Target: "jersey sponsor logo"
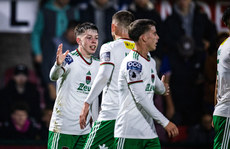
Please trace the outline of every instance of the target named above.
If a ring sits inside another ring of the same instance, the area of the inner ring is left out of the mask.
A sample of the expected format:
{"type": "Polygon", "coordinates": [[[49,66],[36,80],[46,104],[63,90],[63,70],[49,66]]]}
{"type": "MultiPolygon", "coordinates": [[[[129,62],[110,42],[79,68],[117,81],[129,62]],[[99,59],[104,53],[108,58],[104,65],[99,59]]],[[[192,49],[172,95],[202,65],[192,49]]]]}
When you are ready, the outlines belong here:
{"type": "Polygon", "coordinates": [[[154,82],[155,78],[155,77],[153,69],[151,69],[151,78],[152,84],[154,82]]]}
{"type": "Polygon", "coordinates": [[[154,91],[155,88],[154,85],[152,85],[148,83],[146,86],[145,91],[154,91]]]}
{"type": "Polygon", "coordinates": [[[131,42],[125,41],[124,40],[125,47],[128,49],[134,49],[135,45],[136,44],[131,42]]]}
{"type": "Polygon", "coordinates": [[[85,83],[80,83],[78,89],[77,87],[78,92],[80,92],[88,94],[91,89],[91,87],[86,85],[85,83]]]}
{"type": "Polygon", "coordinates": [[[66,63],[69,64],[73,62],[73,58],[69,55],[67,55],[64,62],[64,65],[66,65],[66,63]]]}
{"type": "Polygon", "coordinates": [[[129,61],[127,64],[127,69],[129,72],[129,77],[130,81],[137,81],[141,79],[141,76],[142,66],[139,62],[133,61],[129,61]]]}
{"type": "Polygon", "coordinates": [[[101,57],[101,61],[110,61],[110,52],[104,52],[106,53],[102,53],[101,57]]]}

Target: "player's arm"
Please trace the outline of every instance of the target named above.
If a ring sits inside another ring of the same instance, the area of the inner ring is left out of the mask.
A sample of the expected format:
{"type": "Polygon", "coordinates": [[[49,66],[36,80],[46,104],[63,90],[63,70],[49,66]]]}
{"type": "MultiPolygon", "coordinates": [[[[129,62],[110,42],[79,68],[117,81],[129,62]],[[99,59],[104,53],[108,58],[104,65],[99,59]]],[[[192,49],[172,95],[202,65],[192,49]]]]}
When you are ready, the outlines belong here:
{"type": "Polygon", "coordinates": [[[214,97],[214,107],[217,103],[217,76],[216,78],[215,88],[214,97]]]}
{"type": "Polygon", "coordinates": [[[80,125],[81,129],[85,128],[86,122],[86,118],[88,114],[90,105],[94,102],[94,101],[99,95],[102,91],[104,87],[105,87],[111,76],[113,71],[114,67],[113,65],[101,65],[99,69],[99,71],[93,83],[90,91],[84,103],[80,117],[79,122],[80,120],[80,125]]]}
{"type": "Polygon", "coordinates": [[[93,121],[95,122],[97,120],[99,113],[99,101],[98,97],[97,97],[92,104],[90,108],[91,113],[93,121]]]}
{"type": "MultiPolygon", "coordinates": [[[[217,103],[217,76],[216,78],[215,88],[214,95],[214,107],[217,103]]],[[[214,129],[214,124],[212,119],[212,126],[214,129]]]]}
{"type": "Polygon", "coordinates": [[[108,48],[107,45],[103,45],[101,49],[101,53],[100,56],[101,62],[99,70],[92,85],[91,89],[86,99],[85,100],[80,116],[79,121],[81,130],[82,129],[84,129],[86,124],[86,118],[88,114],[90,105],[93,103],[93,102],[99,95],[102,91],[111,77],[112,74],[114,69],[114,65],[112,57],[110,55],[110,51],[106,49],[108,48]]]}
{"type": "MultiPolygon", "coordinates": [[[[169,84],[167,83],[165,78],[166,78],[164,74],[161,79],[161,81],[159,78],[157,74],[156,73],[155,80],[155,90],[154,90],[156,94],[164,95],[166,95],[164,96],[169,95],[169,84]]],[[[155,66],[153,67],[156,68],[156,64],[154,63],[155,66]]],[[[156,69],[153,71],[157,72],[156,69]]],[[[155,63],[155,60],[154,61],[155,63]]]]}
{"type": "Polygon", "coordinates": [[[152,104],[148,98],[147,93],[146,95],[145,90],[143,82],[137,82],[139,83],[130,84],[129,87],[136,102],[141,105],[148,114],[158,123],[164,127],[167,132],[169,136],[169,137],[173,137],[177,136],[179,132],[175,124],[174,124],[167,119],[156,107],[152,104]]]}
{"type": "Polygon", "coordinates": [[[63,45],[61,43],[58,47],[56,59],[56,61],[54,65],[51,69],[50,74],[50,78],[53,82],[54,81],[58,80],[59,77],[63,75],[64,71],[65,72],[63,67],[61,66],[64,61],[66,57],[69,52],[69,50],[68,50],[64,53],[62,53],[62,49],[63,45]]]}
{"type": "MultiPolygon", "coordinates": [[[[141,105],[144,109],[154,120],[165,128],[169,136],[169,137],[173,137],[179,134],[177,127],[164,116],[151,102],[148,97],[148,96],[145,91],[145,86],[143,82],[141,74],[142,74],[142,67],[140,63],[136,62],[135,61],[135,65],[132,66],[133,60],[132,62],[128,62],[127,67],[127,70],[125,74],[127,82],[128,82],[128,86],[134,99],[137,104],[141,105]],[[135,66],[139,66],[140,67],[135,67],[135,66]],[[131,67],[128,68],[128,65],[129,66],[131,67]]],[[[118,75],[122,75],[122,70],[121,73],[118,75]]]]}

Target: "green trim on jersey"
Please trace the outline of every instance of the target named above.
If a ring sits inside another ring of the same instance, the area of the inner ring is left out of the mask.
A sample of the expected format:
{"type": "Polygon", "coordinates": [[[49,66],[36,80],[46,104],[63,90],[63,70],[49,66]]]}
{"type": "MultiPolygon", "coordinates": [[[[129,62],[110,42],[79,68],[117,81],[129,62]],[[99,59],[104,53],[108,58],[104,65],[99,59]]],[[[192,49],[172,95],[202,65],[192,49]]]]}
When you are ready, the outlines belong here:
{"type": "Polygon", "coordinates": [[[86,135],[70,135],[58,133],[50,131],[49,130],[49,135],[48,140],[47,149],[61,149],[65,148],[72,149],[82,149],[85,143],[88,136],[88,134],[86,135]]]}
{"type": "Polygon", "coordinates": [[[78,49],[76,50],[79,55],[86,64],[91,65],[93,61],[91,56],[90,61],[90,62],[87,61],[78,49]]]}
{"type": "Polygon", "coordinates": [[[114,149],[161,149],[161,147],[160,143],[159,138],[149,139],[139,139],[123,138],[115,138],[114,147],[114,149]]]}
{"type": "Polygon", "coordinates": [[[100,61],[100,59],[96,57],[92,56],[92,59],[98,61],[100,61]]]}
{"type": "Polygon", "coordinates": [[[214,115],[213,118],[213,122],[215,131],[215,135],[213,149],[230,149],[230,137],[229,139],[230,133],[230,118],[228,117],[229,118],[214,115]]]}
{"type": "Polygon", "coordinates": [[[75,50],[71,52],[69,53],[73,55],[79,56],[78,52],[76,51],[78,50],[75,50]]]}
{"type": "Polygon", "coordinates": [[[115,120],[109,120],[107,121],[96,121],[93,126],[85,144],[84,149],[96,149],[100,148],[111,149],[113,148],[114,140],[115,142],[114,135],[115,120]]]}
{"type": "Polygon", "coordinates": [[[138,54],[135,50],[133,53],[133,58],[137,60],[138,60],[139,56],[139,52],[138,54]]]}

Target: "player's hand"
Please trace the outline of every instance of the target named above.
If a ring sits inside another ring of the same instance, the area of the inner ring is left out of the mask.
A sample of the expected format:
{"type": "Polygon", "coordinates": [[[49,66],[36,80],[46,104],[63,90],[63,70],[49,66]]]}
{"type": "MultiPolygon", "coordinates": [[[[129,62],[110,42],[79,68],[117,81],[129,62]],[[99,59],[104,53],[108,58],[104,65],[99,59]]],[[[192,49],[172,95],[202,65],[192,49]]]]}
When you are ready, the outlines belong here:
{"type": "Polygon", "coordinates": [[[89,109],[89,104],[86,102],[85,101],[80,115],[79,120],[80,128],[83,129],[86,127],[86,120],[88,115],[89,109]]]}
{"type": "Polygon", "coordinates": [[[211,124],[214,129],[214,124],[212,119],[212,124],[211,124]]]}
{"type": "Polygon", "coordinates": [[[179,133],[179,131],[177,127],[174,123],[170,122],[169,122],[167,126],[166,125],[165,129],[170,139],[171,138],[172,138],[178,135],[179,133]]]}
{"type": "Polygon", "coordinates": [[[58,47],[56,55],[56,61],[57,65],[61,65],[65,59],[67,55],[69,52],[69,50],[68,50],[64,53],[62,53],[62,50],[63,44],[60,44],[58,47]]]}
{"type": "Polygon", "coordinates": [[[161,80],[163,83],[165,87],[165,89],[166,89],[164,94],[162,95],[166,96],[169,95],[170,91],[170,88],[168,83],[166,82],[165,75],[163,75],[161,79],[161,80]]]}

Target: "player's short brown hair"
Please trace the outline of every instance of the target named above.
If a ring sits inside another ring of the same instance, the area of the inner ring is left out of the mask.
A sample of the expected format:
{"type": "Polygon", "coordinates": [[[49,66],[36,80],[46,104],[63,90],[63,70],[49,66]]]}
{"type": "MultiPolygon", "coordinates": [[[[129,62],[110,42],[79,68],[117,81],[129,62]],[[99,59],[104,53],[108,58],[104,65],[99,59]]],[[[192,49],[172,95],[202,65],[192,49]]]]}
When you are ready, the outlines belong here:
{"type": "Polygon", "coordinates": [[[118,24],[119,25],[120,25],[128,29],[128,27],[135,19],[134,15],[130,12],[125,10],[122,10],[117,12],[113,15],[112,20],[116,21],[118,24]]]}
{"type": "Polygon", "coordinates": [[[86,30],[92,29],[90,30],[96,30],[98,33],[98,29],[96,25],[92,23],[88,22],[86,22],[84,23],[79,24],[75,27],[74,32],[75,36],[77,37],[82,34],[86,32],[86,30]]]}
{"type": "Polygon", "coordinates": [[[140,36],[146,32],[150,30],[151,26],[156,26],[156,25],[155,21],[148,19],[139,19],[137,20],[136,20],[129,25],[128,33],[130,38],[134,41],[138,41],[140,36]]]}

